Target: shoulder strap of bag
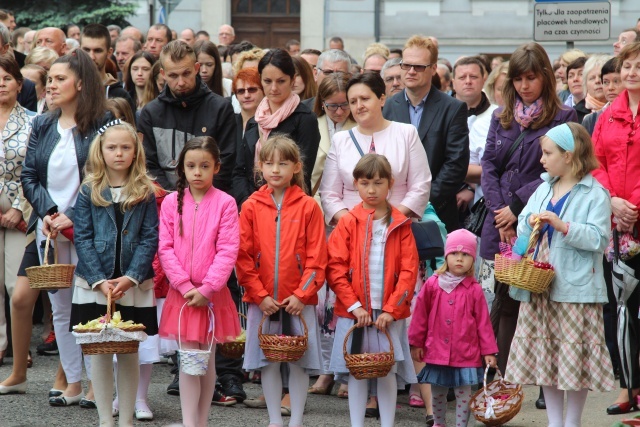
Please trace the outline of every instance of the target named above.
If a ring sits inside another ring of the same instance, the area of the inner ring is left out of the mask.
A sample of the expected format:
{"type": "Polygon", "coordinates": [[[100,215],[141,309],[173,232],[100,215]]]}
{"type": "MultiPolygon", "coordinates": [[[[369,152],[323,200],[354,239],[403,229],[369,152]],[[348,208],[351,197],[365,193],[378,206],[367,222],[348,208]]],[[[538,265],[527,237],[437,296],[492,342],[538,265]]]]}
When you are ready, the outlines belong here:
{"type": "Polygon", "coordinates": [[[521,144],[524,138],[528,132],[528,128],[520,134],[514,143],[510,148],[506,156],[503,161],[499,170],[499,176],[503,174],[506,167],[510,159],[513,155],[516,150],[521,144]]]}
{"type": "Polygon", "coordinates": [[[318,190],[322,179],[323,173],[323,171],[320,176],[316,182],[313,188],[311,193],[311,197],[314,197],[318,190]]]}
{"type": "Polygon", "coordinates": [[[364,155],[364,153],[357,141],[354,134],[352,130],[347,131],[349,132],[351,138],[361,157],[365,156],[364,155]]]}

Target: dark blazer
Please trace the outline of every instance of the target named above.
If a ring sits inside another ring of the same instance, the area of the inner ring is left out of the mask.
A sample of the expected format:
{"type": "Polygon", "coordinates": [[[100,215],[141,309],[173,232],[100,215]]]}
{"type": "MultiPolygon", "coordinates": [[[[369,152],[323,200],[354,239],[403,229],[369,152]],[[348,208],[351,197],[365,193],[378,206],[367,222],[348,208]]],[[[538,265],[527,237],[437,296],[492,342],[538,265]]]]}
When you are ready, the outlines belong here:
{"type": "MultiPolygon", "coordinates": [[[[271,131],[270,135],[285,134],[294,140],[299,147],[303,158],[303,166],[305,182],[309,193],[311,188],[310,177],[314,166],[321,137],[318,126],[316,115],[312,112],[304,104],[300,103],[292,114],[271,131]]],[[[236,199],[239,209],[244,201],[255,191],[260,187],[256,185],[254,174],[254,163],[255,147],[259,137],[259,128],[255,119],[251,118],[247,123],[241,146],[237,147],[236,164],[233,174],[233,194],[236,199]]]]}
{"type": "Polygon", "coordinates": [[[37,112],[37,94],[35,90],[35,84],[30,80],[25,78],[23,81],[22,88],[17,98],[18,103],[24,108],[33,112],[37,112]]]}
{"type": "MultiPolygon", "coordinates": [[[[439,217],[444,223],[448,232],[459,228],[456,195],[465,180],[469,164],[469,132],[467,124],[467,108],[466,104],[444,93],[432,86],[426,100],[418,132],[426,152],[432,176],[430,199],[439,217]]],[[[405,89],[390,98],[386,103],[383,110],[383,114],[386,119],[404,123],[410,123],[409,107],[405,98],[405,89]]]]}

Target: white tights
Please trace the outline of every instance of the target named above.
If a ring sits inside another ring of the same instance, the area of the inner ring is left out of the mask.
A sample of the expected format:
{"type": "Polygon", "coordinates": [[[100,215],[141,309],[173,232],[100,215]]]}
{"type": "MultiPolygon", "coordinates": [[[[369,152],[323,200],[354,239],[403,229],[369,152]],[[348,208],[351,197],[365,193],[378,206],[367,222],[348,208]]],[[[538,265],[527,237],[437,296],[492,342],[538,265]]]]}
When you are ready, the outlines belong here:
{"type": "MultiPolygon", "coordinates": [[[[93,387],[101,426],[113,426],[112,403],[114,384],[113,355],[109,354],[91,356],[91,364],[93,387]]],[[[120,414],[119,419],[119,426],[133,427],[133,421],[135,398],[135,393],[138,386],[139,371],[138,364],[138,353],[117,355],[118,364],[117,381],[120,414]]]]}
{"type": "MultiPolygon", "coordinates": [[[[215,387],[216,378],[215,359],[215,346],[212,347],[206,374],[203,376],[195,376],[187,374],[180,370],[179,375],[181,408],[184,427],[207,427],[210,409],[215,387]]],[[[209,350],[209,344],[182,343],[182,348],[186,350],[191,349],[209,350]]]]}
{"type": "MultiPolygon", "coordinates": [[[[281,412],[282,384],[282,378],[280,368],[281,363],[270,363],[261,369],[262,386],[269,415],[270,424],[282,426],[283,422],[281,412]]],[[[294,364],[289,364],[289,392],[291,403],[291,417],[289,423],[289,427],[302,426],[304,409],[307,397],[307,392],[309,385],[309,376],[304,369],[294,364]]]]}
{"type": "Polygon", "coordinates": [[[567,398],[567,412],[563,423],[564,397],[565,391],[549,386],[542,386],[546,404],[549,427],[581,427],[581,418],[588,393],[588,389],[583,389],[579,391],[566,391],[567,398]]]}
{"type": "MultiPolygon", "coordinates": [[[[395,424],[395,415],[397,396],[397,385],[396,374],[392,372],[385,377],[377,378],[377,390],[378,404],[380,415],[381,427],[393,427],[395,424]]],[[[368,397],[368,380],[358,380],[350,374],[348,381],[349,392],[348,396],[350,417],[352,427],[360,427],[364,426],[365,414],[368,397]]]]}

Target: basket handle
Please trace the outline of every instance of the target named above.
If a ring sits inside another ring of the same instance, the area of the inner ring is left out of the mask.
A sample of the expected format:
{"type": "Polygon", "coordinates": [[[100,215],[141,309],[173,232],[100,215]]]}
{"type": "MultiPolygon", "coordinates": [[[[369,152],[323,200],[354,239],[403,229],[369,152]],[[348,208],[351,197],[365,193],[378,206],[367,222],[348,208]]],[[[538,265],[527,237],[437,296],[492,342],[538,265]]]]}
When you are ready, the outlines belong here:
{"type": "MultiPolygon", "coordinates": [[[[264,335],[262,331],[263,330],[263,326],[265,319],[270,316],[268,316],[263,314],[263,316],[260,322],[258,329],[258,336],[264,335]]],[[[302,314],[301,314],[297,317],[299,317],[303,327],[304,331],[304,336],[308,336],[308,330],[306,322],[302,314]]]]}
{"type": "MultiPolygon", "coordinates": [[[[343,343],[343,354],[345,357],[348,355],[347,346],[348,339],[349,337],[358,326],[354,325],[346,332],[343,343]]],[[[390,336],[388,332],[388,327],[384,332],[389,342],[390,346],[390,352],[394,354],[394,348],[393,343],[390,336]]]]}
{"type": "MultiPolygon", "coordinates": [[[[48,253],[50,245],[51,236],[50,232],[47,236],[43,258],[43,262],[45,266],[49,265],[48,260],[48,253]]],[[[54,245],[54,264],[58,264],[58,258],[57,243],[56,239],[53,239],[54,245]]]]}
{"type": "MultiPolygon", "coordinates": [[[[488,364],[485,369],[483,383],[483,392],[485,397],[485,401],[490,397],[487,392],[487,378],[488,372],[491,367],[488,364]]],[[[497,376],[498,374],[499,376],[499,380],[500,382],[504,382],[504,378],[501,372],[497,366],[495,368],[497,376]]]]}
{"type": "Polygon", "coordinates": [[[536,221],[531,232],[524,257],[529,259],[533,259],[533,255],[532,250],[538,242],[539,234],[542,226],[542,222],[540,219],[536,219],[536,221]]]}
{"type": "Polygon", "coordinates": [[[107,295],[107,309],[105,317],[106,324],[108,324],[111,320],[112,313],[115,313],[115,301],[113,301],[112,296],[112,289],[109,289],[107,295]]]}
{"type": "MultiPolygon", "coordinates": [[[[212,349],[214,340],[215,328],[215,318],[214,314],[209,305],[206,306],[209,312],[212,326],[211,339],[209,347],[209,352],[212,349]]],[[[187,306],[188,302],[185,302],[181,308],[179,315],[178,322],[178,338],[179,350],[182,351],[181,334],[181,319],[183,312],[184,308],[187,306]]]]}

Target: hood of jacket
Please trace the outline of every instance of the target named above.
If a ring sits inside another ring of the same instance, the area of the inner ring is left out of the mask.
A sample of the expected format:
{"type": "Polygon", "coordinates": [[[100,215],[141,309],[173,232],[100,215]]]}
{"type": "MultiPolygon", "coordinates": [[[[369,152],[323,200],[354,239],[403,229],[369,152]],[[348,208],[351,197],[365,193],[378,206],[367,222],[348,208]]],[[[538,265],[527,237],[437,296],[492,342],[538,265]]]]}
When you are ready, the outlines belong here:
{"type": "Polygon", "coordinates": [[[201,78],[198,74],[196,77],[196,89],[191,93],[182,97],[176,97],[171,91],[168,85],[166,85],[160,94],[157,99],[162,102],[187,110],[197,108],[202,102],[208,93],[211,92],[204,82],[202,82],[201,78]]]}

